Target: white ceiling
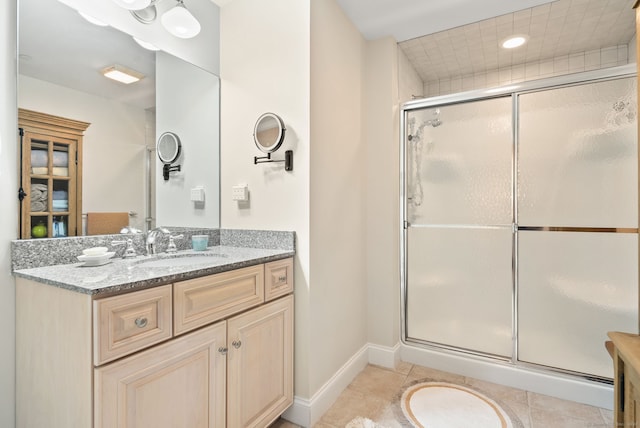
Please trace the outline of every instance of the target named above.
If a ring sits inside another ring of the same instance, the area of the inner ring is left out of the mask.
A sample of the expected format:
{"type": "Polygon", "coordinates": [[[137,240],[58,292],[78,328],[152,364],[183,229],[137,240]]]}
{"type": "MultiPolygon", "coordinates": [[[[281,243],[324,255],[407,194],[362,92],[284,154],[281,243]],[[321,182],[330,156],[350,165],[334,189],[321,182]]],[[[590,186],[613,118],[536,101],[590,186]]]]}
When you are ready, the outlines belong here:
{"type": "Polygon", "coordinates": [[[350,19],[367,39],[371,40],[386,36],[392,36],[399,42],[493,17],[551,2],[553,0],[336,0],[350,19]]]}

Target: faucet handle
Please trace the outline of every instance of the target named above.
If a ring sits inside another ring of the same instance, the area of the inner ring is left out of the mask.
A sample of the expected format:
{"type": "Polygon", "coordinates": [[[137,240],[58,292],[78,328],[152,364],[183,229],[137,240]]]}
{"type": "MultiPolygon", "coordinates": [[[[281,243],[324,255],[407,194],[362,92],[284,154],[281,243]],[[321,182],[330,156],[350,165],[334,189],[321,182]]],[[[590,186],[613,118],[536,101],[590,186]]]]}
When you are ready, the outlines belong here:
{"type": "Polygon", "coordinates": [[[114,246],[126,245],[126,247],[125,251],[123,255],[123,258],[129,258],[136,257],[137,255],[133,245],[133,240],[129,238],[130,239],[124,240],[119,240],[113,241],[110,243],[114,246]]]}
{"type": "Polygon", "coordinates": [[[169,253],[174,253],[178,250],[174,241],[176,239],[182,239],[183,235],[182,234],[174,236],[172,235],[169,236],[169,243],[166,252],[169,253]]]}

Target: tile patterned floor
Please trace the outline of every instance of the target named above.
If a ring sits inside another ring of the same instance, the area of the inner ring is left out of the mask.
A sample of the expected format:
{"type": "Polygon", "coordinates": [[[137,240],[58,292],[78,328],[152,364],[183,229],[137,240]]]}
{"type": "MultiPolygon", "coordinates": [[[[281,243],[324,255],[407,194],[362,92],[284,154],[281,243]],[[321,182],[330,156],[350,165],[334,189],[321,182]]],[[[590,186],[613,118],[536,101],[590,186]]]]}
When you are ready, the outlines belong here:
{"type": "MultiPolygon", "coordinates": [[[[402,390],[411,383],[425,378],[463,384],[482,392],[502,405],[509,408],[522,422],[524,428],[598,428],[613,427],[613,413],[608,410],[491,383],[403,362],[394,370],[368,365],[343,392],[339,398],[313,428],[342,428],[350,421],[358,416],[369,418],[385,428],[393,428],[410,426],[398,414],[398,407],[395,403],[402,390]]],[[[270,428],[299,428],[298,426],[281,419],[272,424],[270,428]]]]}

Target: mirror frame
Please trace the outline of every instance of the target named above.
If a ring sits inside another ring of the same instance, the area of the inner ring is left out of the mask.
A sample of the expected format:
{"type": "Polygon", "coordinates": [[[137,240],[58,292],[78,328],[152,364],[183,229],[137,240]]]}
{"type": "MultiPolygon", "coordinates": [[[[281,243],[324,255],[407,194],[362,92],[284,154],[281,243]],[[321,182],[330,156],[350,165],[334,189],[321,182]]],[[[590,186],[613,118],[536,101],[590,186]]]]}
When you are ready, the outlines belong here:
{"type": "Polygon", "coordinates": [[[182,149],[181,141],[177,134],[173,132],[163,132],[158,139],[156,145],[156,149],[157,155],[160,160],[163,164],[172,164],[180,157],[182,149]],[[166,145],[172,142],[174,143],[174,153],[173,157],[164,157],[161,148],[161,144],[166,145]]]}
{"type": "Polygon", "coordinates": [[[268,154],[274,152],[279,149],[284,141],[285,137],[286,128],[282,119],[276,114],[267,112],[263,114],[258,118],[254,127],[254,131],[253,135],[255,144],[258,149],[263,152],[268,154]],[[275,142],[272,144],[264,144],[259,140],[258,135],[258,128],[266,121],[271,119],[276,121],[278,128],[278,135],[275,142]]]}

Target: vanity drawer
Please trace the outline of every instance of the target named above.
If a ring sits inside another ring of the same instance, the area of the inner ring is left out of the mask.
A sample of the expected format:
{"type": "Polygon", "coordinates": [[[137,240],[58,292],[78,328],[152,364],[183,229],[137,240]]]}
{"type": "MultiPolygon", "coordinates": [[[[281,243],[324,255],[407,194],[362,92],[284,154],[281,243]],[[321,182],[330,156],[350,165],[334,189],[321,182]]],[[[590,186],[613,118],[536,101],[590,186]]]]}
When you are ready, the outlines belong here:
{"type": "Polygon", "coordinates": [[[93,318],[94,338],[94,362],[96,366],[134,352],[172,337],[172,323],[171,284],[97,300],[93,301],[94,309],[93,318]]]}
{"type": "Polygon", "coordinates": [[[174,283],[174,332],[178,335],[210,323],[245,309],[264,303],[264,265],[259,265],[180,282],[174,283]]]}
{"type": "Polygon", "coordinates": [[[293,259],[291,258],[276,261],[265,264],[265,301],[269,301],[286,294],[293,292],[294,277],[293,276],[293,259]]]}

